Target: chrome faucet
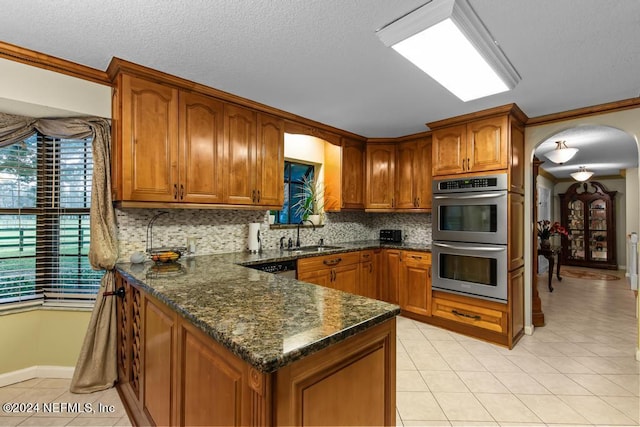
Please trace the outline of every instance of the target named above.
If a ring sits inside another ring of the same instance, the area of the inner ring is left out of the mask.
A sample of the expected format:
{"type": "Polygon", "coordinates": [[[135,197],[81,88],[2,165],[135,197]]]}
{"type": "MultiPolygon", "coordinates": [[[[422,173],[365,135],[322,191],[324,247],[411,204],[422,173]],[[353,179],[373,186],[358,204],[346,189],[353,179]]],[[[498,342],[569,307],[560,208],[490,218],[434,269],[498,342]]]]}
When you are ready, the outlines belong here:
{"type": "Polygon", "coordinates": [[[304,222],[308,222],[312,225],[313,229],[314,232],[315,230],[315,225],[311,220],[305,219],[307,220],[303,220],[298,223],[297,228],[297,233],[296,248],[300,248],[301,244],[300,239],[300,226],[304,224],[304,222]]]}

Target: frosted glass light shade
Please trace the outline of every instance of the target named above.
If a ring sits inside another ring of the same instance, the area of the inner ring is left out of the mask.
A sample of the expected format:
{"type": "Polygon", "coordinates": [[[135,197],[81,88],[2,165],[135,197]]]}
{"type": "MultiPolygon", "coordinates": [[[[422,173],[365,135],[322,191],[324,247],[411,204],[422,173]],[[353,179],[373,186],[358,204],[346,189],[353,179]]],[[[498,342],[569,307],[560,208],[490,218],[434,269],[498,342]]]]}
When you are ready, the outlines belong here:
{"type": "Polygon", "coordinates": [[[463,101],[467,101],[510,90],[520,81],[520,77],[466,0],[433,0],[377,31],[377,35],[386,46],[391,47],[463,101]]]}
{"type": "Polygon", "coordinates": [[[572,178],[573,178],[577,181],[583,182],[589,179],[594,173],[595,172],[587,171],[585,166],[581,166],[578,172],[575,172],[570,174],[572,178]]]}
{"type": "Polygon", "coordinates": [[[548,159],[554,163],[561,164],[566,162],[572,158],[578,152],[578,148],[568,148],[566,145],[566,141],[556,141],[556,146],[555,150],[548,152],[544,154],[548,159]]]}

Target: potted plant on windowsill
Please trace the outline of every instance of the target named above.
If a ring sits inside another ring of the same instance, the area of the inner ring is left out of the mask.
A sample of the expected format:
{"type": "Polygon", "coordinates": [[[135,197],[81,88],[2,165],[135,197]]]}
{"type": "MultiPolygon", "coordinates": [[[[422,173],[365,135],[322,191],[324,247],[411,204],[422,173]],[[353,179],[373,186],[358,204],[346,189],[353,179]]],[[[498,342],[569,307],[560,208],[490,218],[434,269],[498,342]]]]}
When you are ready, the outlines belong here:
{"type": "Polygon", "coordinates": [[[312,178],[305,177],[302,178],[302,184],[300,192],[295,197],[297,200],[293,207],[297,215],[301,217],[303,221],[309,220],[315,225],[322,225],[324,218],[324,189],[322,183],[316,181],[312,178]]]}

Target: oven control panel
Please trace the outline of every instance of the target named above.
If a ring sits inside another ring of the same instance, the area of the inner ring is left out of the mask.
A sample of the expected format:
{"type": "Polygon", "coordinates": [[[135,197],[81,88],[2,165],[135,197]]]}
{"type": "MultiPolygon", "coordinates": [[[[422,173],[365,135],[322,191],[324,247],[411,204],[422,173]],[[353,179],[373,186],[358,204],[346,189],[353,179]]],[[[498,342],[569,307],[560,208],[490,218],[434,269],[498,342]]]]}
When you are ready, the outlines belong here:
{"type": "Polygon", "coordinates": [[[507,174],[498,174],[500,175],[482,176],[441,180],[434,180],[433,185],[433,193],[464,192],[475,192],[480,191],[503,190],[507,189],[507,174]]]}

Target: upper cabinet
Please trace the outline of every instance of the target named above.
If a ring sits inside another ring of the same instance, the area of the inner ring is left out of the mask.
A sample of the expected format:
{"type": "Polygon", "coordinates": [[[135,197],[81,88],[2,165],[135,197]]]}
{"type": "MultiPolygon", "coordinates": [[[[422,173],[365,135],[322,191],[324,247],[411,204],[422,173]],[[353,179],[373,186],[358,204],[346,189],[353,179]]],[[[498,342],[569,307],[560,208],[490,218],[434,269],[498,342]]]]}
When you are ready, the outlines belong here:
{"type": "Polygon", "coordinates": [[[366,201],[365,208],[369,210],[384,210],[405,211],[426,210],[431,208],[431,160],[432,154],[431,137],[428,135],[418,138],[406,140],[396,143],[371,143],[367,145],[366,201]]]}
{"type": "Polygon", "coordinates": [[[225,205],[279,208],[283,205],[284,131],[284,120],[271,115],[232,104],[207,95],[179,89],[168,83],[162,83],[123,72],[115,77],[112,178],[114,199],[124,206],[139,207],[178,207],[190,204],[202,207],[225,205]]]}
{"type": "Polygon", "coordinates": [[[440,176],[505,171],[509,173],[509,191],[524,194],[524,124],[526,117],[514,103],[484,111],[428,124],[432,130],[433,146],[433,176],[440,176]]]}
{"type": "Polygon", "coordinates": [[[341,169],[342,179],[342,186],[341,190],[342,202],[342,208],[347,209],[364,209],[365,179],[365,143],[358,141],[344,138],[342,146],[342,165],[341,169]]]}

